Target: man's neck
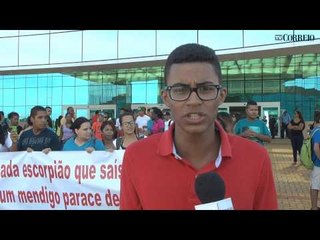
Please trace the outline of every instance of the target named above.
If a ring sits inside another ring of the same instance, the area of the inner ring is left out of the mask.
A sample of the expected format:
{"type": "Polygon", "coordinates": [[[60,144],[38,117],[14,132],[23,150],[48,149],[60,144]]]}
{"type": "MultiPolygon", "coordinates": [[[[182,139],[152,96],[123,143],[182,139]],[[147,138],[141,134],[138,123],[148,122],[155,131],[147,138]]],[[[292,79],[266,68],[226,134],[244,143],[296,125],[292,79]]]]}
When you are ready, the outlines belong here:
{"type": "Polygon", "coordinates": [[[44,129],[34,128],[33,126],[33,132],[35,135],[39,135],[44,129]]]}
{"type": "Polygon", "coordinates": [[[184,136],[181,134],[180,136],[174,137],[174,142],[176,149],[178,155],[190,162],[192,166],[193,166],[197,169],[201,168],[210,162],[216,159],[218,155],[221,143],[220,136],[218,132],[214,131],[210,131],[210,133],[199,135],[193,134],[191,137],[190,135],[184,136]]]}

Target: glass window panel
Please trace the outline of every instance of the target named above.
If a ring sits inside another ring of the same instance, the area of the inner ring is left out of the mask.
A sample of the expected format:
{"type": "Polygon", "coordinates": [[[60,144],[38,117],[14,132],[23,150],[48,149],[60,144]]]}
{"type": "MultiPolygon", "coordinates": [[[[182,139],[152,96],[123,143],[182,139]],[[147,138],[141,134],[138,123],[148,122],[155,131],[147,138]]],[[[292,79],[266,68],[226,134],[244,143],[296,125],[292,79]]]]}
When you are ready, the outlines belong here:
{"type": "Polygon", "coordinates": [[[45,106],[49,105],[50,99],[48,99],[48,89],[45,87],[46,88],[40,87],[38,89],[38,102],[37,104],[45,107],[45,106]]]}
{"type": "Polygon", "coordinates": [[[162,77],[161,74],[161,67],[148,67],[147,69],[146,67],[147,75],[146,79],[149,80],[156,79],[160,79],[162,77]]]}
{"type": "Polygon", "coordinates": [[[84,117],[88,118],[89,116],[89,110],[87,109],[76,109],[76,116],[79,117],[84,117]]]}
{"type": "Polygon", "coordinates": [[[281,43],[288,42],[290,41],[285,41],[282,39],[284,34],[292,35],[294,31],[290,30],[244,30],[244,45],[245,47],[250,46],[263,45],[268,44],[281,43]]]}
{"type": "Polygon", "coordinates": [[[48,64],[49,62],[49,35],[40,35],[38,36],[28,36],[20,37],[20,41],[19,46],[20,46],[19,53],[19,64],[21,65],[42,64],[48,64]]]}
{"type": "Polygon", "coordinates": [[[154,56],[155,54],[155,30],[120,30],[119,33],[119,58],[139,57],[144,56],[154,56]]]}
{"type": "Polygon", "coordinates": [[[25,75],[15,75],[15,88],[25,88],[26,82],[26,80],[25,75]]]}
{"type": "Polygon", "coordinates": [[[38,87],[47,87],[48,85],[48,78],[47,74],[39,74],[38,77],[38,87]]]}
{"type": "Polygon", "coordinates": [[[62,105],[62,87],[53,87],[51,90],[51,95],[49,93],[49,96],[53,96],[52,97],[52,105],[62,105]]]}
{"type": "Polygon", "coordinates": [[[5,116],[6,117],[8,116],[6,115],[13,111],[14,107],[13,106],[9,106],[5,105],[6,106],[3,106],[1,110],[4,112],[5,116]]]}
{"type": "Polygon", "coordinates": [[[235,93],[244,93],[244,81],[243,81],[237,80],[239,81],[228,81],[228,93],[232,94],[235,93]]]}
{"type": "Polygon", "coordinates": [[[63,79],[62,83],[63,81],[63,86],[74,86],[75,84],[75,78],[73,76],[67,75],[63,75],[63,79]]]}
{"type": "Polygon", "coordinates": [[[145,82],[139,81],[133,81],[131,82],[132,88],[132,98],[131,102],[134,103],[146,103],[147,87],[145,82]]]}
{"type": "Polygon", "coordinates": [[[50,63],[76,62],[80,62],[81,60],[81,44],[82,46],[81,32],[69,32],[67,33],[51,34],[50,49],[50,63]]]}
{"type": "Polygon", "coordinates": [[[15,38],[0,38],[0,66],[17,66],[18,64],[18,37],[13,37],[15,38]]]}
{"type": "Polygon", "coordinates": [[[112,72],[106,72],[108,73],[104,73],[103,78],[103,82],[106,83],[113,83],[111,84],[115,83],[117,76],[117,74],[112,72]]]}
{"type": "Polygon", "coordinates": [[[0,84],[0,109],[3,105],[3,100],[4,92],[3,94],[4,90],[3,87],[2,89],[0,84]]]}
{"type": "Polygon", "coordinates": [[[242,30],[200,30],[199,33],[199,43],[205,45],[214,49],[215,50],[233,48],[240,48],[243,46],[242,37],[242,30]]]}
{"type": "Polygon", "coordinates": [[[78,105],[84,105],[82,104],[87,105],[89,102],[89,93],[88,95],[89,87],[87,86],[83,86],[85,87],[76,87],[75,96],[75,104],[78,105]]]}
{"type": "Polygon", "coordinates": [[[100,72],[89,72],[87,79],[89,79],[92,84],[94,85],[98,84],[102,84],[103,82],[103,74],[100,72]]]}
{"type": "MultiPolygon", "coordinates": [[[[103,89],[102,93],[103,93],[102,99],[103,103],[111,103],[115,102],[117,94],[117,86],[109,83],[105,84],[103,84],[103,89]]],[[[125,88],[128,86],[122,86],[125,88]]]]}
{"type": "Polygon", "coordinates": [[[153,104],[158,103],[159,88],[158,81],[158,80],[147,81],[147,90],[146,94],[147,104],[153,104]]]}
{"type": "Polygon", "coordinates": [[[27,75],[26,78],[26,87],[36,87],[38,86],[38,82],[37,75],[35,74],[31,75],[27,75]]]}
{"type": "Polygon", "coordinates": [[[183,44],[190,43],[196,43],[197,41],[197,31],[195,30],[158,30],[157,33],[157,55],[164,55],[168,54],[177,47],[183,44]]]}
{"type": "Polygon", "coordinates": [[[21,88],[17,89],[17,88],[14,90],[15,94],[15,105],[22,106],[24,106],[26,102],[26,92],[25,88],[21,88]]]}
{"type": "Polygon", "coordinates": [[[19,115],[19,119],[20,121],[27,117],[28,115],[29,117],[29,113],[30,112],[26,113],[26,110],[25,106],[15,106],[14,109],[14,111],[18,113],[19,115]]]}
{"type": "Polygon", "coordinates": [[[62,102],[63,100],[63,105],[75,105],[75,88],[73,87],[63,87],[62,91],[63,93],[63,97],[62,102]]]}
{"type": "Polygon", "coordinates": [[[58,106],[54,106],[50,105],[52,108],[52,113],[51,118],[55,121],[57,121],[57,118],[61,115],[62,115],[61,109],[63,108],[59,105],[58,106]]]}
{"type": "Polygon", "coordinates": [[[62,85],[62,76],[64,75],[60,74],[53,74],[52,77],[52,86],[61,87],[62,85]]]}
{"type": "Polygon", "coordinates": [[[15,83],[14,76],[10,75],[6,76],[3,76],[3,87],[6,88],[13,88],[15,87],[14,84],[15,83]]]}
{"type": "Polygon", "coordinates": [[[6,106],[14,106],[14,89],[4,89],[3,94],[3,105],[6,106]]]}
{"type": "Polygon", "coordinates": [[[113,100],[112,103],[118,103],[122,102],[131,103],[132,96],[131,91],[131,86],[129,85],[118,85],[116,88],[117,95],[116,96],[113,100]]]}
{"type": "Polygon", "coordinates": [[[84,31],[83,34],[83,60],[86,61],[96,60],[111,59],[116,59],[117,57],[117,31],[115,30],[103,31],[101,30],[95,31],[91,30],[93,31],[84,31]]]}
{"type": "Polygon", "coordinates": [[[26,105],[32,105],[34,106],[38,104],[38,89],[36,88],[26,88],[26,105]]]}
{"type": "Polygon", "coordinates": [[[274,80],[264,79],[263,82],[263,93],[279,93],[280,91],[280,89],[279,80],[274,80]]]}
{"type": "Polygon", "coordinates": [[[19,36],[20,34],[20,36],[23,35],[27,35],[42,34],[48,34],[49,32],[49,30],[20,30],[19,36]]]}
{"type": "Polygon", "coordinates": [[[53,97],[55,94],[56,93],[52,92],[52,88],[50,87],[48,87],[47,90],[47,96],[48,100],[47,98],[47,104],[48,106],[52,106],[53,105],[52,100],[53,102],[53,97]]]}
{"type": "Polygon", "coordinates": [[[263,80],[270,79],[278,79],[280,75],[279,68],[278,69],[275,65],[275,67],[264,67],[263,70],[263,77],[261,75],[260,78],[264,78],[263,79],[263,80]]]}
{"type": "Polygon", "coordinates": [[[84,79],[81,79],[85,77],[83,76],[75,76],[75,86],[87,86],[89,85],[89,81],[87,79],[86,81],[87,77],[87,76],[85,76],[86,78],[84,79]]]}
{"type": "Polygon", "coordinates": [[[0,37],[16,36],[18,36],[19,32],[18,30],[0,30],[0,37]]]}
{"type": "Polygon", "coordinates": [[[102,91],[103,89],[101,85],[90,85],[89,88],[89,98],[90,104],[97,105],[102,103],[103,101],[102,97],[103,95],[102,91]]]}
{"type": "Polygon", "coordinates": [[[250,80],[246,79],[248,80],[245,80],[245,92],[248,93],[261,94],[262,92],[262,84],[261,80],[254,81],[250,80]]]}

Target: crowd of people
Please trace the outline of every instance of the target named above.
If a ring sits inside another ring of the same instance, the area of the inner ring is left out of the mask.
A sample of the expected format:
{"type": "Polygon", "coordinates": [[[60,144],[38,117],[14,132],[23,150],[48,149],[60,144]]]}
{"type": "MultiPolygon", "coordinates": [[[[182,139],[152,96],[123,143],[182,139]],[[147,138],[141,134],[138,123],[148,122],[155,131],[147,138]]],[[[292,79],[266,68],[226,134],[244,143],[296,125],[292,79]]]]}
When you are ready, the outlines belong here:
{"type": "Polygon", "coordinates": [[[168,110],[161,111],[158,107],[153,107],[146,111],[145,107],[141,107],[135,111],[123,108],[120,111],[120,117],[114,120],[106,113],[97,110],[90,120],[85,117],[80,117],[76,118],[74,108],[69,106],[65,115],[59,117],[54,123],[50,116],[52,112],[51,107],[34,106],[30,111],[30,115],[27,119],[27,123],[24,128],[19,123],[19,114],[14,112],[9,113],[6,119],[3,111],[0,112],[0,152],[13,151],[42,151],[46,153],[52,150],[54,151],[65,150],[63,151],[85,150],[89,152],[96,150],[113,150],[124,149],[132,143],[138,140],[163,131],[167,130],[173,121],[168,110]]]}
{"type": "MultiPolygon", "coordinates": [[[[102,150],[111,151],[122,149],[125,151],[121,176],[120,201],[120,209],[194,209],[194,206],[201,203],[193,188],[195,180],[201,174],[212,171],[222,176],[226,187],[225,198],[232,198],[234,209],[278,209],[277,197],[269,155],[264,145],[275,137],[277,118],[270,116],[268,129],[265,119],[259,119],[258,103],[249,99],[246,106],[244,118],[224,112],[218,112],[218,108],[225,100],[227,92],[223,85],[220,63],[213,49],[197,44],[185,44],[175,49],[169,56],[166,63],[164,73],[165,88],[161,93],[162,100],[170,110],[163,111],[156,107],[147,109],[142,106],[135,110],[121,108],[119,118],[113,120],[108,114],[97,110],[90,120],[82,116],[76,117],[73,107],[68,108],[66,114],[55,121],[51,120],[52,107],[34,106],[31,110],[24,130],[19,124],[19,113],[10,112],[7,119],[0,110],[0,152],[11,151],[41,151],[47,154],[51,151],[85,151],[89,153],[102,150]]],[[[279,119],[281,127],[281,139],[285,135],[290,138],[293,151],[293,165],[297,164],[303,140],[304,120],[300,111],[296,110],[293,120],[286,110],[279,119]]],[[[312,201],[312,209],[317,209],[317,199],[320,186],[320,134],[315,134],[313,139],[315,168],[312,173],[312,181],[310,193],[312,201]]],[[[315,115],[313,128],[320,127],[320,112],[315,115]]]]}

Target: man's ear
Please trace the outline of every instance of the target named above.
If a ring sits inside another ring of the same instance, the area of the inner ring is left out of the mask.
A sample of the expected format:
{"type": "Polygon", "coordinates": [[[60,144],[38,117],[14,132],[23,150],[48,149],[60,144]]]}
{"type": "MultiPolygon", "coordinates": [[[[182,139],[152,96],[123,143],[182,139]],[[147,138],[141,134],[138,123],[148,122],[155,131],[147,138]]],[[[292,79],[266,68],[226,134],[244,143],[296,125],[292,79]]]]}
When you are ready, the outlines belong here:
{"type": "Polygon", "coordinates": [[[166,106],[170,107],[170,99],[168,91],[164,90],[161,90],[161,95],[163,102],[166,106]]]}
{"type": "Polygon", "coordinates": [[[227,95],[227,89],[223,87],[222,87],[219,92],[217,99],[219,101],[219,105],[222,105],[220,104],[224,103],[225,100],[227,95]]]}

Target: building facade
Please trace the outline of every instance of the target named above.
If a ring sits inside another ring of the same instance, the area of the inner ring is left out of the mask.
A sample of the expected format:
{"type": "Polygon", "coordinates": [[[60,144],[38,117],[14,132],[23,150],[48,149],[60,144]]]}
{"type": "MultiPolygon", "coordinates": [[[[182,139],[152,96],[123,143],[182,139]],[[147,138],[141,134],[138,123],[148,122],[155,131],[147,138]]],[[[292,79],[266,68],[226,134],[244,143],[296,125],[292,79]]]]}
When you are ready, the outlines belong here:
{"type": "Polygon", "coordinates": [[[272,115],[278,118],[282,109],[286,109],[292,116],[295,109],[300,110],[306,120],[312,120],[314,109],[320,109],[320,31],[316,30],[203,30],[101,30],[75,31],[63,30],[59,31],[41,30],[0,31],[0,109],[7,114],[12,111],[18,112],[22,118],[26,118],[34,105],[51,106],[53,111],[52,119],[64,114],[68,106],[74,106],[77,116],[89,117],[98,109],[110,112],[115,118],[121,107],[151,106],[158,105],[162,107],[160,92],[164,87],[163,78],[163,70],[166,57],[177,46],[187,43],[199,43],[215,49],[221,63],[224,86],[229,90],[226,102],[221,106],[220,111],[243,112],[244,104],[251,99],[257,101],[260,106],[260,115],[272,115]]]}

